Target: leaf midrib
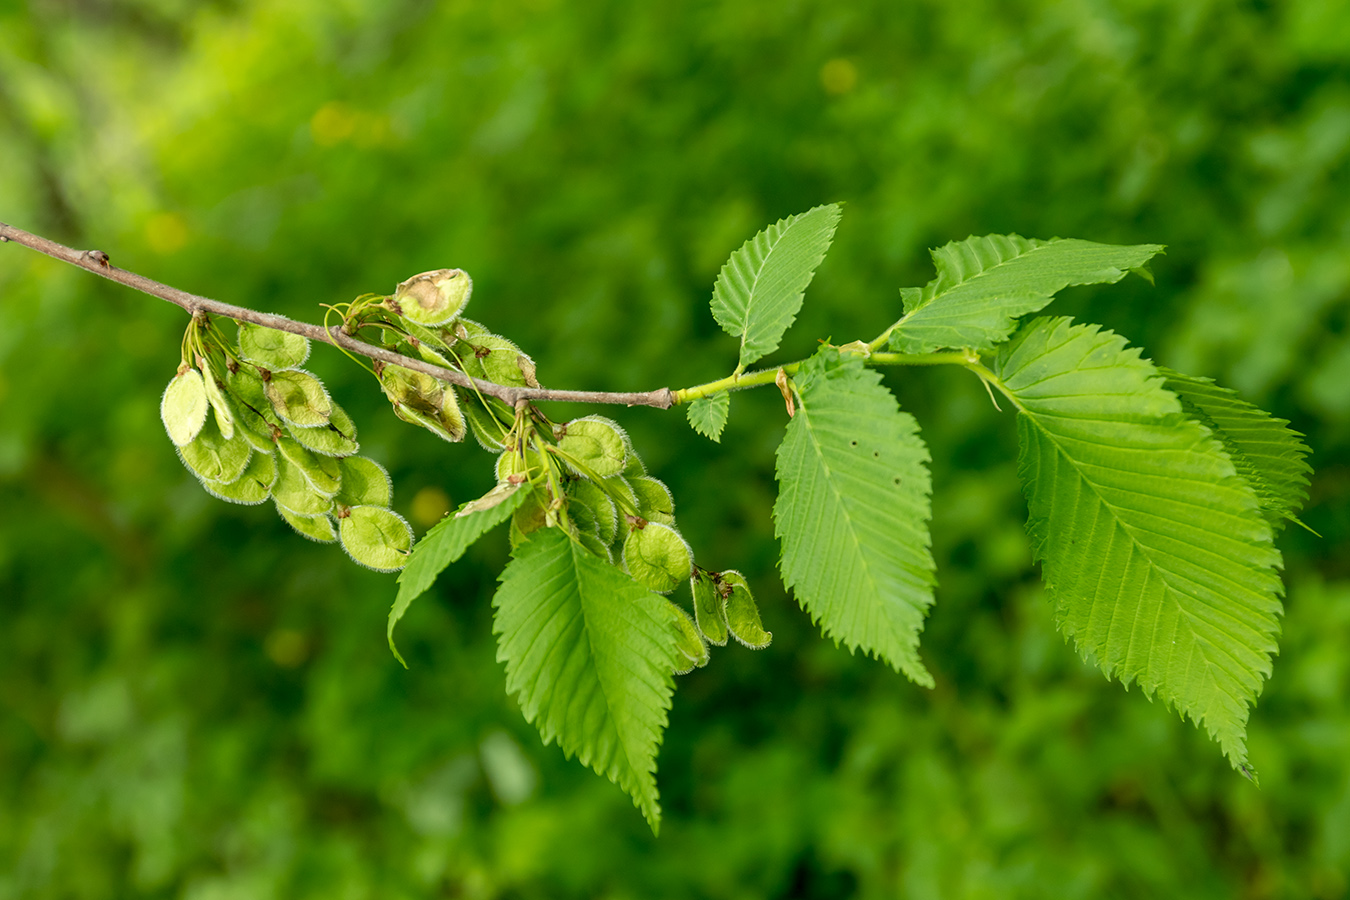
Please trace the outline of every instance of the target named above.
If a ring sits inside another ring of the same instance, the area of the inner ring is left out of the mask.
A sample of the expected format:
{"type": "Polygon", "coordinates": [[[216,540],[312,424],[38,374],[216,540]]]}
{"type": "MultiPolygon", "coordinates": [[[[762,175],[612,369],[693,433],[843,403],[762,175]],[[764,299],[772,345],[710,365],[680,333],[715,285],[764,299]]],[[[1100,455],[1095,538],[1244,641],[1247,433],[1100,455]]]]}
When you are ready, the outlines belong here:
{"type": "MultiPolygon", "coordinates": [[[[831,470],[822,451],[823,446],[816,436],[816,428],[804,402],[800,413],[806,416],[806,429],[811,439],[811,444],[815,451],[825,475],[825,480],[836,503],[842,511],[848,526],[848,531],[853,543],[858,549],[857,553],[874,596],[880,599],[885,599],[872,572],[873,566],[862,549],[862,541],[855,528],[851,511],[830,476],[831,470]]],[[[889,616],[882,615],[892,638],[900,646],[905,646],[904,641],[898,641],[894,626],[889,616]]]]}
{"type": "MultiPolygon", "coordinates": [[[[1114,505],[1108,502],[1085,475],[1076,461],[1064,450],[1053,434],[1036,421],[1035,414],[1028,414],[1031,422],[1055,447],[1060,457],[1068,463],[1079,477],[1080,482],[1094,495],[1102,506],[1109,511],[1114,522],[1129,538],[1133,546],[1148,562],[1161,582],[1174,594],[1186,596],[1173,583],[1167,572],[1161,569],[1153,556],[1135,535],[1134,529],[1121,520],[1114,505]]],[[[1244,628],[1248,627],[1228,611],[1199,600],[1203,603],[1244,628]]],[[[1194,622],[1195,616],[1179,601],[1176,606],[1189,622],[1194,622]]],[[[1194,628],[1188,628],[1192,640],[1206,640],[1195,632],[1194,628]]],[[[1213,665],[1205,659],[1207,667],[1213,665]]],[[[1226,580],[1232,580],[1220,575],[1226,580]]]]}
{"type": "Polygon", "coordinates": [[[770,259],[793,226],[798,223],[795,219],[792,223],[782,229],[777,238],[773,240],[767,252],[756,269],[752,283],[746,297],[743,319],[740,324],[741,330],[741,338],[739,350],[739,355],[743,357],[747,340],[749,335],[749,326],[751,318],[751,310],[755,297],[755,293],[762,276],[767,269],[770,259]]]}
{"type": "Polygon", "coordinates": [[[990,267],[986,268],[970,277],[952,285],[940,293],[935,294],[920,306],[903,316],[897,324],[897,328],[907,322],[911,317],[958,288],[971,283],[1017,260],[1061,242],[1061,240],[1051,240],[1041,244],[990,267]]]}

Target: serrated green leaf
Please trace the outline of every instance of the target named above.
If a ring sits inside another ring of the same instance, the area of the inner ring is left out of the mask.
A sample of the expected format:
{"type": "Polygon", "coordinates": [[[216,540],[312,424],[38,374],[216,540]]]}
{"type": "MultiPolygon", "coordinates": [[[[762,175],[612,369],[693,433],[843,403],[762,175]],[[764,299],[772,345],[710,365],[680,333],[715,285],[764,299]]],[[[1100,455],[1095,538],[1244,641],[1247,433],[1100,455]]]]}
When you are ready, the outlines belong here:
{"type": "Polygon", "coordinates": [[[655,833],[661,817],[654,775],[656,754],[670,709],[677,652],[665,599],[646,590],[614,566],[607,564],[554,528],[535,532],[516,549],[492,602],[496,610],[494,631],[499,637],[497,660],[506,663],[508,692],[516,695],[525,718],[537,726],[546,744],[556,740],[563,751],[618,784],[640,808],[655,833]]]}
{"type": "Polygon", "coordinates": [[[498,502],[465,515],[465,509],[443,519],[429,530],[413,550],[406,567],[398,577],[399,590],[387,621],[387,639],[391,650],[400,663],[406,664],[394,645],[393,634],[395,626],[413,602],[429,588],[444,569],[459,559],[470,546],[490,530],[508,519],[526,498],[529,492],[520,490],[518,485],[509,485],[503,490],[493,489],[503,498],[498,502]]]}
{"type": "Polygon", "coordinates": [[[1153,365],[1115,334],[1061,319],[1036,319],[999,352],[995,372],[1018,406],[1019,472],[1030,509],[1028,529],[1063,631],[1110,676],[1157,695],[1203,725],[1236,767],[1246,767],[1245,728],[1249,709],[1271,669],[1281,609],[1280,557],[1251,487],[1238,474],[1223,447],[1208,429],[1187,417],[1153,365]]]}
{"type": "Polygon", "coordinates": [[[720,443],[720,437],[729,417],[729,393],[724,392],[707,397],[696,399],[689,404],[687,411],[688,420],[695,431],[717,443],[720,443]]]}
{"type": "Polygon", "coordinates": [[[303,364],[309,356],[310,342],[302,336],[241,322],[239,326],[239,342],[241,354],[248,361],[274,372],[294,368],[303,364]]]}
{"type": "Polygon", "coordinates": [[[1015,318],[1044,308],[1058,291],[1070,286],[1117,282],[1132,270],[1141,270],[1150,259],[1164,249],[1162,245],[1117,246],[1074,239],[1035,240],[1014,235],[973,236],[931,251],[938,276],[923,288],[902,290],[905,314],[890,333],[890,350],[905,353],[924,353],[946,347],[986,350],[1008,337],[1016,326],[1015,318]]]}
{"type": "Polygon", "coordinates": [[[175,375],[166,388],[161,400],[161,417],[167,433],[174,445],[181,448],[194,440],[200,432],[208,414],[209,404],[202,376],[196,369],[188,368],[175,375]]]}
{"type": "Polygon", "coordinates": [[[359,564],[380,572],[393,572],[405,567],[413,542],[412,528],[403,518],[387,508],[372,506],[348,507],[344,516],[339,510],[338,536],[343,547],[351,558],[359,564]]]}
{"type": "Polygon", "coordinates": [[[1309,450],[1301,439],[1302,435],[1290,429],[1288,420],[1275,417],[1242,399],[1233,391],[1215,384],[1212,379],[1187,375],[1160,367],[1167,388],[1177,394],[1187,414],[1209,428],[1222,443],[1239,474],[1255,492],[1264,515],[1278,533],[1287,520],[1293,520],[1306,500],[1311,467],[1306,460],[1309,450]]]}
{"type": "Polygon", "coordinates": [[[718,275],[711,302],[712,314],[720,326],[733,337],[742,338],[738,365],[742,368],[776,349],[800,309],[805,292],[830,245],[841,214],[840,204],[818,206],[804,213],[783,219],[762,231],[733,253],[718,275]]]}
{"type": "Polygon", "coordinates": [[[917,648],[925,614],[933,602],[934,566],[929,549],[929,456],[913,417],[901,411],[893,395],[882,386],[880,374],[864,367],[862,357],[825,348],[801,367],[796,385],[800,402],[777,454],[779,496],[774,508],[775,530],[783,545],[782,574],[802,605],[830,638],[878,656],[921,685],[932,686],[932,678],[919,659],[917,648]]]}

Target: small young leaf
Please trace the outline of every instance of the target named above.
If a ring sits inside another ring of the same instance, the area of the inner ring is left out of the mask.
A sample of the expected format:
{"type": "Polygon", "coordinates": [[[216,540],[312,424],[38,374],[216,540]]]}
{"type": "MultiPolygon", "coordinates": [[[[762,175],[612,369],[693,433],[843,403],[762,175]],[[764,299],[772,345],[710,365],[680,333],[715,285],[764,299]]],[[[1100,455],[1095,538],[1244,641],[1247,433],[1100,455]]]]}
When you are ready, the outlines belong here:
{"type": "Polygon", "coordinates": [[[839,203],[817,207],[804,213],[781,220],[750,239],[731,256],[718,275],[711,303],[712,313],[719,325],[731,336],[742,338],[738,365],[742,368],[776,349],[800,309],[805,292],[831,243],[841,212],[839,203]]]}
{"type": "Polygon", "coordinates": [[[334,543],[337,539],[337,532],[329,515],[320,515],[311,517],[299,516],[277,503],[276,507],[279,515],[285,521],[301,536],[319,543],[334,543]]]}
{"type": "Polygon", "coordinates": [[[631,796],[655,832],[659,826],[660,811],[654,774],[656,752],[667,723],[678,653],[665,602],[570,539],[558,528],[539,531],[517,548],[492,602],[497,612],[493,631],[499,636],[498,659],[506,664],[508,693],[516,695],[525,718],[537,726],[546,744],[556,740],[564,753],[612,780],[631,796]]]}
{"type": "Polygon", "coordinates": [[[162,397],[161,404],[161,417],[171,441],[180,448],[192,442],[199,434],[207,417],[209,404],[202,376],[196,369],[187,368],[171,379],[162,397]]]}
{"type": "Polygon", "coordinates": [[[204,480],[225,484],[232,483],[241,476],[248,464],[253,451],[249,443],[238,433],[230,440],[225,439],[213,420],[207,420],[195,439],[179,449],[180,456],[187,467],[204,480]]]}
{"type": "Polygon", "coordinates": [[[1209,429],[1185,416],[1176,395],[1165,389],[1155,367],[1111,332],[1044,317],[1028,324],[998,354],[994,372],[1018,405],[1019,473],[1030,509],[1028,525],[1035,559],[1041,562],[1060,628],[1110,676],[1159,696],[1205,727],[1237,768],[1246,765],[1245,728],[1249,710],[1270,671],[1281,610],[1280,556],[1253,492],[1209,429]]]}
{"type": "Polygon", "coordinates": [[[664,594],[672,591],[691,576],[692,552],[688,545],[673,527],[649,521],[643,528],[632,527],[624,541],[623,554],[623,567],[633,578],[653,591],[664,594]]]}
{"type": "Polygon", "coordinates": [[[1222,443],[1238,473],[1254,490],[1266,518],[1278,532],[1287,520],[1293,520],[1307,498],[1307,487],[1311,468],[1305,459],[1310,451],[1286,420],[1277,418],[1239,398],[1235,391],[1218,386],[1209,378],[1185,375],[1160,366],[1159,371],[1166,379],[1166,387],[1177,394],[1187,414],[1209,428],[1222,443]]]}
{"type": "Polygon", "coordinates": [[[720,436],[728,420],[730,395],[724,392],[692,401],[687,410],[688,420],[695,431],[715,442],[720,443],[720,436]]]}
{"type": "Polygon", "coordinates": [[[339,464],[341,484],[334,498],[335,504],[346,506],[389,506],[392,499],[392,486],[388,474],[380,464],[368,458],[354,456],[341,458],[339,464]]]}
{"type": "Polygon", "coordinates": [[[694,669],[706,666],[710,659],[709,649],[702,636],[697,629],[694,622],[684,610],[675,603],[667,601],[667,606],[676,640],[676,647],[681,657],[688,662],[683,665],[678,664],[674,674],[680,675],[686,674],[694,669]]]}
{"type": "Polygon", "coordinates": [[[773,634],[763,629],[757,605],[747,582],[738,571],[731,570],[721,573],[718,591],[723,596],[726,621],[729,632],[739,642],[751,649],[764,649],[770,645],[773,634]]]}
{"type": "Polygon", "coordinates": [[[694,568],[690,581],[695,613],[695,621],[699,630],[706,640],[717,646],[723,646],[727,643],[728,631],[725,610],[725,599],[708,573],[700,569],[694,568]]]}
{"type": "Polygon", "coordinates": [[[583,464],[592,472],[602,478],[621,474],[629,457],[630,445],[626,432],[614,421],[598,415],[593,415],[567,422],[564,427],[565,431],[558,443],[559,449],[583,464]]]}
{"type": "Polygon", "coordinates": [[[495,488],[489,495],[493,503],[487,506],[468,504],[455,515],[444,518],[429,530],[413,550],[406,567],[398,578],[399,590],[388,618],[387,639],[391,650],[401,663],[406,664],[396,648],[393,639],[394,628],[414,600],[426,591],[444,569],[459,559],[468,548],[488,531],[508,519],[529,494],[518,485],[507,485],[505,489],[495,488]]]}
{"type": "Polygon", "coordinates": [[[401,517],[387,508],[372,506],[346,507],[346,515],[339,511],[339,538],[342,545],[352,559],[359,564],[380,572],[392,572],[403,568],[408,561],[413,539],[412,527],[401,517]]]}
{"type": "Polygon", "coordinates": [[[902,289],[905,314],[891,333],[890,350],[905,353],[926,353],[943,347],[987,350],[1006,338],[1014,330],[1016,317],[1037,311],[1051,302],[1055,293],[1069,286],[1118,282],[1130,271],[1139,270],[1164,248],[1160,245],[1117,246],[1073,239],[1029,240],[1014,234],[968,238],[931,251],[938,276],[922,289],[902,289]]]}
{"type": "Polygon", "coordinates": [[[893,395],[882,386],[879,372],[865,368],[861,356],[825,347],[798,370],[799,405],[776,456],[779,496],[774,508],[776,534],[783,542],[783,579],[828,636],[878,656],[918,683],[930,687],[934,682],[917,655],[926,610],[933,603],[934,565],[929,549],[929,456],[913,417],[901,411],[893,395]]]}
{"type": "Polygon", "coordinates": [[[239,323],[239,341],[241,356],[250,362],[274,372],[278,372],[298,367],[304,363],[309,356],[310,342],[302,336],[247,323],[239,323]]]}

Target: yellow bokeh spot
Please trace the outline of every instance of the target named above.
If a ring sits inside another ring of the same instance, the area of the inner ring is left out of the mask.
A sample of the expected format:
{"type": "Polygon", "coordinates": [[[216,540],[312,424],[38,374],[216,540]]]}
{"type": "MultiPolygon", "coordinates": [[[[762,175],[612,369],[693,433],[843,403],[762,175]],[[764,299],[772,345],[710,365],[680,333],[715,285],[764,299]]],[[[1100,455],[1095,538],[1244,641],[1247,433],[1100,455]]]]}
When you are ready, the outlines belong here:
{"type": "Polygon", "coordinates": [[[180,214],[169,212],[154,214],[147,221],[145,227],[145,238],[150,248],[156,252],[165,255],[175,253],[187,243],[189,232],[187,222],[180,214]]]}
{"type": "Polygon", "coordinates": [[[306,634],[294,629],[280,628],[269,633],[264,642],[264,650],[273,663],[282,668],[294,668],[302,664],[308,658],[310,651],[310,642],[306,634]]]}
{"type": "Polygon", "coordinates": [[[326,147],[334,146],[350,138],[356,130],[358,122],[358,113],[348,105],[339,101],[330,101],[318,109],[311,118],[310,125],[311,134],[318,145],[326,147]]]}
{"type": "Polygon", "coordinates": [[[451,500],[444,490],[435,486],[428,486],[423,488],[414,496],[410,512],[413,522],[421,527],[428,527],[440,521],[451,510],[451,500]]]}
{"type": "Polygon", "coordinates": [[[820,77],[822,85],[826,92],[832,95],[842,95],[851,91],[856,87],[858,80],[858,72],[856,67],[851,61],[841,58],[836,58],[825,63],[821,68],[820,77]]]}

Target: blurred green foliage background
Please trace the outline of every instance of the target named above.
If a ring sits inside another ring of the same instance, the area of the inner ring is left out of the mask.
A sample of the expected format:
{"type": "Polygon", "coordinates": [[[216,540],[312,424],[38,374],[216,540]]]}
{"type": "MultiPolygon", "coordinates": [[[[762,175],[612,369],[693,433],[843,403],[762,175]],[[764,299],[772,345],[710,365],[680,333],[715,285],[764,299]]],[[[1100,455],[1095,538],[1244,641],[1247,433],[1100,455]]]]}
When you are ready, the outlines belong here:
{"type": "MultiPolygon", "coordinates": [[[[928,281],[927,247],[987,231],[1169,244],[1153,289],[1141,280],[1067,293],[1050,308],[1119,330],[1160,363],[1222,380],[1306,432],[1317,471],[1305,520],[1322,535],[1286,531],[1287,612],[1279,659],[1249,728],[1259,790],[1232,771],[1201,731],[1084,665],[1055,631],[1023,537],[1012,422],[964,372],[890,371],[886,380],[923,425],[934,456],[934,539],[941,583],[922,649],[939,685],[930,692],[822,640],[777,580],[771,522],[772,462],[785,414],[775,391],[738,394],[720,447],[691,434],[680,411],[618,410],[652,471],[674,488],[682,526],[703,564],[747,573],[776,642],[760,654],[732,646],[680,682],[658,773],[666,819],[656,840],[621,791],[540,742],[506,695],[491,636],[489,597],[506,553],[503,532],[477,545],[400,626],[407,672],[389,654],[382,629],[395,584],[295,535],[267,508],[235,508],[208,497],[178,462],[158,420],[158,396],[177,366],[182,312],[10,244],[0,260],[0,898],[669,898],[1347,897],[1350,883],[1350,7],[1325,1],[1089,0],[635,3],[184,0],[0,0],[0,220],[110,254],[115,264],[212,297],[316,321],[320,304],[381,290],[422,269],[461,265],[477,280],[470,315],[525,346],[548,386],[621,390],[688,386],[729,372],[736,351],[706,310],[713,280],[726,255],[766,223],[826,201],[848,202],[837,239],[777,360],[805,356],[820,337],[870,339],[898,315],[898,288],[928,281]]],[[[396,506],[422,529],[491,484],[491,458],[472,445],[448,445],[396,422],[369,375],[321,347],[311,363],[361,425],[364,451],[392,469],[396,506]]]]}

